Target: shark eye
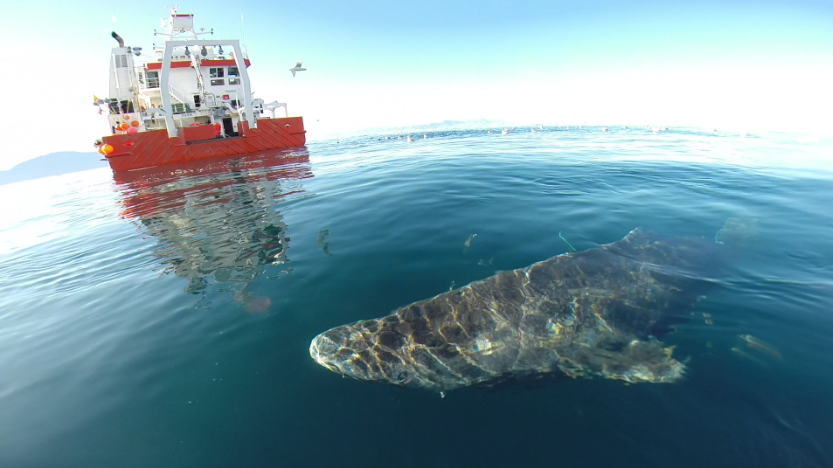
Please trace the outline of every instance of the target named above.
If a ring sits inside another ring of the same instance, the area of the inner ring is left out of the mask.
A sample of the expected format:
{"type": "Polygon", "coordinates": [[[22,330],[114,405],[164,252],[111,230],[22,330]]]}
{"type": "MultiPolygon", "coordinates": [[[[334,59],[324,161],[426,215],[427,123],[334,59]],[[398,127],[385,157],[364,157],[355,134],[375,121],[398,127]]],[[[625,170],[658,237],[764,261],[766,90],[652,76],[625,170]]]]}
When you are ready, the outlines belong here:
{"type": "Polygon", "coordinates": [[[401,372],[397,375],[397,379],[399,382],[403,382],[404,381],[408,378],[408,375],[405,371],[401,372]]]}

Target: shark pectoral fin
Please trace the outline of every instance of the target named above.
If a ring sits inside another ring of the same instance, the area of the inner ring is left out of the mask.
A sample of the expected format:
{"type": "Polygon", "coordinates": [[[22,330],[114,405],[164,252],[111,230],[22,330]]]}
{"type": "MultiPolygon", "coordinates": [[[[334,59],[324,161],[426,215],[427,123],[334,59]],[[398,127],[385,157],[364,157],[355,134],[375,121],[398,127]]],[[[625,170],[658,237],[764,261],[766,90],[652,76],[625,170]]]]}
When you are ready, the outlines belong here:
{"type": "Polygon", "coordinates": [[[758,223],[756,219],[739,217],[731,217],[726,220],[723,227],[716,233],[714,238],[715,242],[729,245],[733,247],[745,247],[757,236],[758,230],[758,223]]]}
{"type": "Polygon", "coordinates": [[[568,358],[564,358],[559,360],[557,365],[558,369],[562,371],[567,376],[575,379],[576,378],[585,377],[585,372],[584,367],[568,358]]]}
{"type": "Polygon", "coordinates": [[[623,380],[633,383],[638,382],[648,382],[659,383],[675,381],[683,375],[685,367],[682,363],[672,358],[673,348],[664,347],[661,342],[654,340],[647,341],[633,340],[619,352],[610,354],[601,362],[602,368],[600,373],[607,378],[623,380]]]}

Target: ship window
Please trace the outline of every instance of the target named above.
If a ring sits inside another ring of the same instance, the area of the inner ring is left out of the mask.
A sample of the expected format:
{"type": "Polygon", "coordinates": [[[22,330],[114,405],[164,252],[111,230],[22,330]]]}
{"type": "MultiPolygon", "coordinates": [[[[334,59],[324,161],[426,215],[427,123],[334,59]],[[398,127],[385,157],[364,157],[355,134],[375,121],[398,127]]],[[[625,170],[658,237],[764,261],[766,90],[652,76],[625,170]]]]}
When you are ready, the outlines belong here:
{"type": "Polygon", "coordinates": [[[115,62],[115,67],[118,68],[126,68],[127,66],[127,59],[125,55],[116,55],[114,56],[115,62]]]}
{"type": "Polygon", "coordinates": [[[220,78],[224,77],[224,68],[220,67],[216,68],[210,68],[210,77],[213,78],[220,78]]]}
{"type": "Polygon", "coordinates": [[[229,85],[240,85],[241,80],[238,78],[229,78],[229,85]]]}
{"type": "Polygon", "coordinates": [[[159,88],[159,71],[146,71],[147,83],[147,88],[159,88]]]}
{"type": "Polygon", "coordinates": [[[228,76],[239,76],[239,72],[238,67],[228,67],[228,76]]]}
{"type": "Polygon", "coordinates": [[[225,80],[221,78],[219,79],[211,79],[211,85],[214,86],[222,86],[225,84],[225,80]]]}

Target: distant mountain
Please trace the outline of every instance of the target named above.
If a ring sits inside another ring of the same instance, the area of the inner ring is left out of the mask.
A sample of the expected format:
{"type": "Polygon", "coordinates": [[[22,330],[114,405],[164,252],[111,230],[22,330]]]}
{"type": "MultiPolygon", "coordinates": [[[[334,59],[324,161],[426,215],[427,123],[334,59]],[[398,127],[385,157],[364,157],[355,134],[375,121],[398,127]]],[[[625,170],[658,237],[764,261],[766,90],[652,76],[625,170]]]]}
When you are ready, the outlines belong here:
{"type": "Polygon", "coordinates": [[[6,171],[0,171],[0,185],[45,177],[65,174],[109,166],[99,153],[60,152],[46,155],[21,163],[6,171]]]}

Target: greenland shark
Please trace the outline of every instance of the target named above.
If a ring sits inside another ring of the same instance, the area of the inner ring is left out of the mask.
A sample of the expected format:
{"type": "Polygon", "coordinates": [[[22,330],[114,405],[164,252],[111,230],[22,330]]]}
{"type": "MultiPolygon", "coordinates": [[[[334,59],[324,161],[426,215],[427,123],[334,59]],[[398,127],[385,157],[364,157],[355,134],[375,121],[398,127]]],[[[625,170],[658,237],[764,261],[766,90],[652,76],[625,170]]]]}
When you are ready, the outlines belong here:
{"type": "Polygon", "coordinates": [[[636,228],[621,240],[584,251],[562,254],[521,269],[499,272],[493,276],[401,308],[386,317],[339,326],[314,337],[309,348],[312,359],[334,372],[360,380],[384,382],[404,387],[445,391],[530,374],[558,372],[570,377],[598,376],[630,382],[672,382],[683,377],[685,365],[672,357],[672,350],[656,338],[670,321],[689,313],[711,282],[703,278],[704,272],[711,273],[727,256],[726,248],[717,235],[714,240],[703,238],[667,238],[636,228]]]}

